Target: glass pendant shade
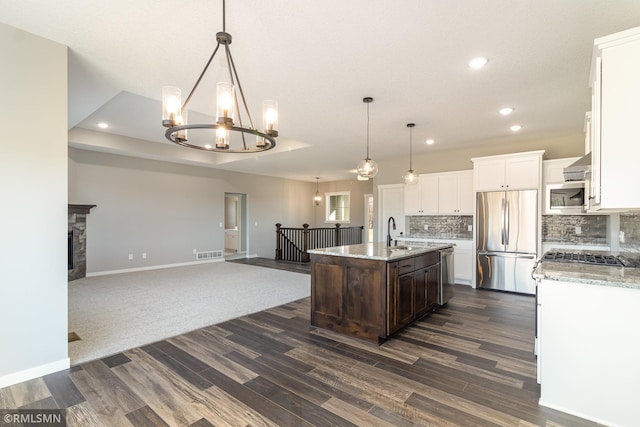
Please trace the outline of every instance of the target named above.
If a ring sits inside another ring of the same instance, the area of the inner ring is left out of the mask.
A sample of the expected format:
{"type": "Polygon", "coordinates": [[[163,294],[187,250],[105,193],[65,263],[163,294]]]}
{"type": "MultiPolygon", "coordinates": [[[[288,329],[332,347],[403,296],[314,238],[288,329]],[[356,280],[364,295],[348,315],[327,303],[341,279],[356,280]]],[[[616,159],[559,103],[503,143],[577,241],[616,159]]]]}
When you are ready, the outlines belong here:
{"type": "MultiPolygon", "coordinates": [[[[176,125],[180,126],[188,124],[188,110],[184,109],[186,110],[180,112],[177,117],[176,120],[176,125]]],[[[182,142],[186,142],[188,140],[187,135],[187,129],[182,129],[176,132],[176,141],[182,142]]]]}
{"type": "Polygon", "coordinates": [[[225,82],[218,82],[216,88],[217,123],[222,124],[233,124],[234,120],[235,92],[232,84],[225,82]]]}
{"type": "Polygon", "coordinates": [[[164,86],[162,89],[162,122],[164,127],[175,126],[179,123],[177,121],[182,106],[181,99],[181,90],[178,88],[170,86],[164,86]]]}
{"type": "Polygon", "coordinates": [[[418,175],[411,169],[407,171],[406,171],[403,176],[403,180],[404,184],[409,185],[414,185],[418,183],[418,175]]]}
{"type": "Polygon", "coordinates": [[[277,135],[278,125],[278,105],[276,101],[268,100],[263,102],[263,128],[265,132],[270,135],[277,135]]]}
{"type": "Polygon", "coordinates": [[[216,130],[216,148],[219,149],[228,149],[229,147],[229,132],[227,129],[223,128],[219,128],[217,129],[216,130]]]}
{"type": "Polygon", "coordinates": [[[364,178],[374,178],[378,171],[378,166],[376,162],[368,158],[365,158],[358,163],[357,170],[358,175],[364,178]]]}

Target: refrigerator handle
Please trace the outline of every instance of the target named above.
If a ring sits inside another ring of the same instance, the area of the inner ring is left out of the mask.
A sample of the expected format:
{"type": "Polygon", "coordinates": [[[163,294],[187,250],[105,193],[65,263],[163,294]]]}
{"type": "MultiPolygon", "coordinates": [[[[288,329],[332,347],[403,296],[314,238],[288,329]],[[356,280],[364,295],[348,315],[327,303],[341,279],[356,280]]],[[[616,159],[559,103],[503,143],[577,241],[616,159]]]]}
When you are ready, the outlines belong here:
{"type": "Polygon", "coordinates": [[[501,233],[501,244],[505,246],[505,200],[503,197],[501,200],[501,216],[502,220],[501,233]]]}
{"type": "Polygon", "coordinates": [[[508,247],[509,243],[509,214],[510,208],[508,199],[505,199],[505,220],[504,224],[505,230],[505,243],[508,247]]]}

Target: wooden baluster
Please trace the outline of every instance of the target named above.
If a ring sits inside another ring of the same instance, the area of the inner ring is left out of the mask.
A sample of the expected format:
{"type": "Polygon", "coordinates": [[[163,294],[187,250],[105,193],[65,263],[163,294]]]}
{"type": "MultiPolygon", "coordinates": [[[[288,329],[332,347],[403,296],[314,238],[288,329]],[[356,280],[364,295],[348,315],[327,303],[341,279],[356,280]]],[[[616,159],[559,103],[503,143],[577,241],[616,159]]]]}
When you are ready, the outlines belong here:
{"type": "Polygon", "coordinates": [[[308,262],[310,261],[310,257],[307,251],[308,250],[309,242],[309,224],[304,223],[306,224],[303,224],[303,246],[302,261],[304,262],[308,262]]]}

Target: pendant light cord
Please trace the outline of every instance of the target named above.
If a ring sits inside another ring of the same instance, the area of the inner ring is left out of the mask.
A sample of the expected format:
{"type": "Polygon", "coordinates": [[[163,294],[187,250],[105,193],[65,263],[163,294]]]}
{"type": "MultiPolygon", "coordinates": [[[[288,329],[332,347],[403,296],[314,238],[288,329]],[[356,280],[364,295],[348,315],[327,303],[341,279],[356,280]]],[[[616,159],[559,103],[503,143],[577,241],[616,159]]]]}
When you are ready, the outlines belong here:
{"type": "Polygon", "coordinates": [[[369,125],[370,121],[369,114],[369,103],[367,103],[367,148],[366,159],[369,160],[369,125]]]}
{"type": "Polygon", "coordinates": [[[410,170],[414,170],[412,168],[412,127],[410,127],[410,170]]]}

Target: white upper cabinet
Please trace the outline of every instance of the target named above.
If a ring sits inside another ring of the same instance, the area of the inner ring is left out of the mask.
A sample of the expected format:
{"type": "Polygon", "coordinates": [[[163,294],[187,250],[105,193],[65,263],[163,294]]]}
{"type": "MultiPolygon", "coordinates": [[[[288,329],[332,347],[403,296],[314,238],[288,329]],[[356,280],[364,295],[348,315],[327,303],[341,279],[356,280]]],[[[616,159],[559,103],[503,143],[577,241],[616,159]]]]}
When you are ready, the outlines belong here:
{"type": "Polygon", "coordinates": [[[541,185],[541,179],[542,157],[544,150],[539,151],[475,158],[471,159],[474,164],[473,177],[475,191],[492,191],[509,190],[532,189],[540,189],[541,185]]]}
{"type": "Polygon", "coordinates": [[[405,215],[417,215],[438,214],[438,178],[433,174],[423,174],[419,176],[418,184],[412,185],[404,185],[404,208],[405,215]]]}
{"type": "Polygon", "coordinates": [[[638,140],[640,132],[640,27],[638,27],[595,40],[591,79],[592,93],[591,147],[592,157],[592,197],[591,210],[617,210],[640,209],[640,192],[636,184],[640,179],[640,170],[638,161],[640,157],[640,144],[638,140]]]}
{"type": "Polygon", "coordinates": [[[460,171],[438,174],[439,193],[438,214],[468,215],[473,215],[473,170],[460,171]]]}

